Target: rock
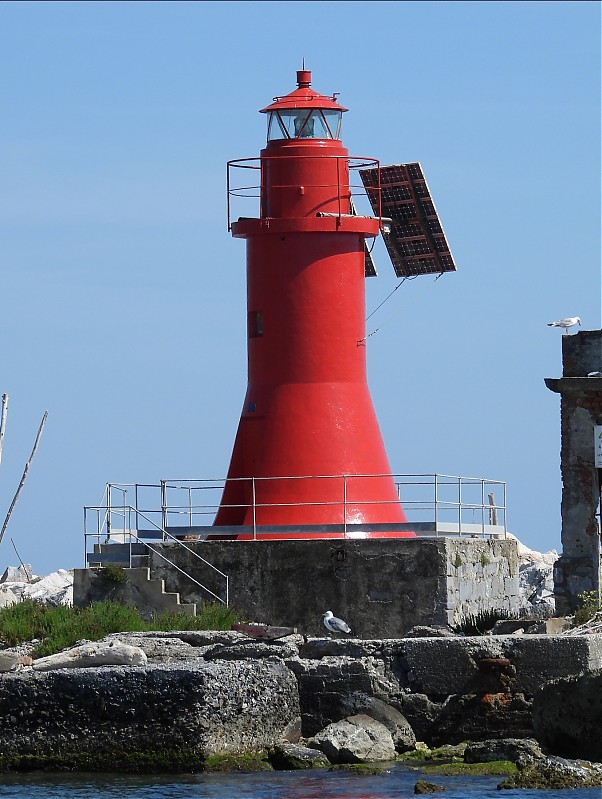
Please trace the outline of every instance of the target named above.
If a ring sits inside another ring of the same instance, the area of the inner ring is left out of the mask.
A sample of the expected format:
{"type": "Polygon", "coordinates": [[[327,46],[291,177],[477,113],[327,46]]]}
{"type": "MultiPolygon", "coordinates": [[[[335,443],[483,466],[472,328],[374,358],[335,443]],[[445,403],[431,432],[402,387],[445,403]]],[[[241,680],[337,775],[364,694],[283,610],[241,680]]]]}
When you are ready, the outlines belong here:
{"type": "Polygon", "coordinates": [[[31,564],[25,564],[22,566],[16,567],[12,566],[8,566],[0,579],[0,583],[13,582],[30,582],[33,578],[33,574],[31,564]]]}
{"type": "Polygon", "coordinates": [[[415,626],[405,634],[404,638],[414,638],[437,637],[453,637],[457,635],[451,629],[443,627],[415,626]]]}
{"type": "Polygon", "coordinates": [[[602,787],[602,765],[586,761],[571,761],[556,757],[547,757],[542,760],[536,761],[524,768],[519,770],[517,774],[503,781],[497,788],[504,789],[551,789],[559,791],[566,789],[576,789],[602,787]]]}
{"type": "Polygon", "coordinates": [[[0,585],[0,608],[10,606],[14,604],[18,601],[17,597],[10,587],[5,585],[0,585]]]}
{"type": "Polygon", "coordinates": [[[23,656],[15,652],[0,651],[0,672],[5,672],[17,670],[21,666],[23,665],[23,656]]]}
{"type": "Polygon", "coordinates": [[[45,671],[60,669],[86,668],[111,665],[141,666],[147,664],[147,658],[142,649],[124,644],[117,640],[109,642],[101,641],[82,645],[48,656],[37,659],[32,663],[35,671],[45,671]]]}
{"type": "Polygon", "coordinates": [[[277,657],[282,659],[296,657],[298,654],[298,650],[294,642],[285,637],[280,640],[264,641],[244,636],[243,640],[227,644],[217,644],[213,647],[206,647],[203,653],[203,658],[207,660],[238,660],[277,657]]]}
{"type": "Polygon", "coordinates": [[[174,631],[166,632],[152,631],[154,632],[118,633],[107,636],[105,640],[119,640],[130,645],[140,647],[151,661],[168,663],[183,660],[203,659],[208,660],[246,660],[275,657],[284,660],[297,657],[299,643],[303,640],[301,636],[293,635],[271,641],[256,640],[238,632],[208,631],[174,631]]]}
{"type": "Polygon", "coordinates": [[[543,760],[545,757],[537,741],[531,738],[520,739],[512,738],[504,738],[500,739],[491,739],[469,744],[466,748],[464,754],[465,763],[481,763],[508,760],[522,767],[539,760],[543,760]]]}
{"type": "Polygon", "coordinates": [[[391,734],[384,725],[372,718],[363,714],[359,714],[330,725],[311,740],[310,744],[321,750],[332,763],[361,763],[393,760],[395,756],[395,749],[391,734]]]}
{"type": "Polygon", "coordinates": [[[505,619],[496,621],[491,631],[492,635],[503,635],[520,633],[524,633],[526,627],[530,623],[524,620],[512,619],[505,619]]]}
{"type": "Polygon", "coordinates": [[[361,713],[371,717],[385,726],[391,734],[396,751],[402,753],[414,749],[416,744],[416,736],[407,720],[399,710],[376,697],[359,693],[350,696],[348,700],[349,715],[361,713]]]}
{"type": "Polygon", "coordinates": [[[0,674],[0,748],[5,769],[16,770],[25,763],[28,771],[34,768],[132,772],[181,771],[201,771],[210,755],[259,752],[281,742],[286,731],[300,717],[296,679],[282,663],[226,661],[208,663],[197,660],[182,666],[147,665],[143,668],[108,666],[98,669],[75,669],[38,672],[33,670],[0,674]]]}
{"type": "Polygon", "coordinates": [[[431,747],[438,747],[445,744],[458,744],[467,740],[481,740],[495,738],[515,737],[520,738],[533,736],[531,713],[531,701],[521,693],[513,694],[451,695],[437,701],[423,695],[409,693],[399,697],[402,713],[408,720],[417,737],[428,742],[431,747]]]}
{"type": "Polygon", "coordinates": [[[278,743],[269,751],[269,758],[274,769],[281,770],[296,770],[322,767],[326,767],[330,765],[330,761],[321,751],[298,744],[288,743],[278,743]]]}
{"type": "Polygon", "coordinates": [[[529,625],[526,630],[527,634],[559,635],[571,628],[571,623],[566,617],[556,617],[537,621],[529,625]]]}
{"type": "Polygon", "coordinates": [[[35,582],[25,585],[22,591],[22,597],[57,606],[60,605],[73,605],[73,571],[68,571],[60,568],[59,570],[39,579],[35,582]]]}
{"type": "MultiPolygon", "coordinates": [[[[553,573],[554,564],[558,559],[558,554],[554,549],[544,554],[529,549],[517,540],[517,549],[519,557],[519,596],[522,613],[528,616],[532,611],[543,617],[553,615],[555,607],[553,573]]],[[[509,533],[508,538],[516,538],[509,533]]]]}
{"type": "Polygon", "coordinates": [[[599,732],[602,728],[602,669],[594,673],[565,679],[561,679],[545,684],[535,695],[533,701],[533,724],[536,737],[549,753],[563,757],[574,758],[583,758],[591,761],[602,762],[602,736],[599,732]]]}
{"type": "Polygon", "coordinates": [[[178,633],[174,632],[159,636],[152,635],[147,633],[117,633],[107,636],[104,640],[108,642],[118,640],[127,645],[139,648],[145,653],[148,661],[167,664],[175,662],[198,659],[202,659],[205,648],[194,646],[178,637],[178,633]]]}
{"type": "Polygon", "coordinates": [[[305,659],[322,659],[328,657],[346,657],[361,658],[381,655],[388,639],[378,640],[340,639],[320,638],[310,638],[299,650],[300,656],[305,659]]]}
{"type": "Polygon", "coordinates": [[[350,715],[348,701],[350,694],[385,697],[396,694],[401,690],[396,677],[386,666],[384,660],[373,657],[329,657],[317,660],[296,657],[286,661],[286,665],[295,673],[298,682],[303,723],[303,733],[305,737],[311,737],[332,723],[343,719],[350,715]]]}
{"type": "Polygon", "coordinates": [[[421,794],[428,794],[438,792],[444,792],[445,788],[429,782],[423,780],[419,780],[414,787],[414,794],[420,795],[421,794]]]}

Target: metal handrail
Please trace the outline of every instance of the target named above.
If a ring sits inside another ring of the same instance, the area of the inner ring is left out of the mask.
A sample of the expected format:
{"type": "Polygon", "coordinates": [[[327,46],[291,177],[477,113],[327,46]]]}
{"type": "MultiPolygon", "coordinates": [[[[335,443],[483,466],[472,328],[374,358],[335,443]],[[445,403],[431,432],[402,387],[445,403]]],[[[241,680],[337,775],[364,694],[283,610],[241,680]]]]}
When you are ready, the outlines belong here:
{"type": "MultiPolygon", "coordinates": [[[[161,529],[169,537],[167,530],[170,514],[178,516],[187,515],[190,528],[194,527],[194,517],[213,515],[222,502],[194,504],[193,497],[198,491],[217,490],[222,491],[226,483],[245,481],[251,485],[251,502],[229,507],[250,507],[253,515],[252,525],[255,532],[257,525],[257,509],[266,507],[325,506],[340,506],[344,512],[343,522],[346,526],[348,500],[347,481],[387,477],[393,478],[397,489],[398,499],[385,501],[354,498],[353,505],[396,504],[399,500],[407,511],[424,512],[432,509],[434,513],[434,532],[438,532],[439,524],[449,524],[444,518],[446,514],[455,513],[458,535],[462,535],[462,526],[468,524],[465,519],[467,513],[472,513],[474,519],[469,525],[474,528],[476,515],[480,515],[481,535],[492,535],[492,526],[505,536],[507,532],[506,507],[506,485],[504,481],[482,478],[433,473],[413,474],[399,474],[349,475],[305,475],[261,477],[161,480],[159,484],[109,484],[105,495],[110,499],[112,488],[122,490],[134,486],[160,490],[160,500],[161,526],[151,522],[157,529],[161,529]],[[264,481],[283,480],[316,480],[343,480],[342,501],[262,503],[257,501],[257,484],[264,481]],[[433,489],[432,498],[421,496],[417,499],[402,496],[404,487],[408,489],[425,487],[433,489]],[[501,504],[494,502],[485,503],[485,486],[490,490],[496,487],[502,488],[503,496],[501,504]],[[169,495],[175,490],[186,490],[187,504],[169,504],[169,495]],[[480,501],[467,501],[467,492],[479,489],[480,501]],[[502,524],[492,520],[500,514],[502,524]],[[449,490],[455,494],[450,499],[449,490]]],[[[138,508],[133,512],[146,513],[159,513],[159,508],[138,508]]],[[[117,508],[109,506],[109,517],[117,508]]],[[[119,510],[123,513],[123,505],[118,505],[119,510]]],[[[184,529],[185,525],[175,525],[184,529]]]]}
{"type": "MultiPolygon", "coordinates": [[[[152,548],[150,544],[143,539],[135,532],[130,529],[126,530],[124,521],[124,528],[122,534],[145,546],[149,550],[164,560],[202,589],[219,601],[228,606],[229,602],[229,577],[216,567],[163,528],[158,525],[141,511],[133,506],[127,506],[128,512],[140,516],[151,525],[161,532],[165,538],[169,538],[174,542],[208,566],[226,580],[226,598],[225,600],[218,596],[208,588],[171,561],[160,552],[152,548]]],[[[84,534],[86,542],[88,537],[102,537],[103,533],[99,531],[96,533],[87,533],[86,530],[84,534]]],[[[106,509],[102,507],[87,506],[83,511],[99,511],[106,509]]],[[[132,563],[131,542],[130,542],[130,568],[132,563]]]]}
{"type": "MultiPolygon", "coordinates": [[[[230,197],[239,197],[253,199],[261,198],[261,192],[262,184],[258,185],[240,186],[232,187],[230,173],[232,169],[248,169],[261,171],[263,181],[263,165],[265,161],[272,159],[280,159],[284,156],[266,155],[252,157],[233,159],[227,162],[227,174],[226,178],[227,196],[227,215],[228,231],[231,231],[232,221],[230,197]],[[245,193],[259,191],[259,194],[253,194],[245,193]]],[[[320,159],[337,159],[337,180],[339,215],[341,215],[341,207],[339,165],[341,160],[347,161],[349,171],[358,170],[364,168],[376,168],[380,172],[380,161],[372,157],[355,156],[331,154],[320,154],[320,159]]],[[[352,194],[354,189],[361,190],[362,195],[366,190],[363,184],[354,184],[349,183],[348,187],[352,194]]],[[[378,194],[379,220],[382,216],[380,186],[380,177],[377,189],[378,194]]],[[[295,159],[301,159],[316,158],[316,154],[309,153],[302,155],[294,155],[295,159]]],[[[330,187],[336,184],[323,184],[330,187]]]]}

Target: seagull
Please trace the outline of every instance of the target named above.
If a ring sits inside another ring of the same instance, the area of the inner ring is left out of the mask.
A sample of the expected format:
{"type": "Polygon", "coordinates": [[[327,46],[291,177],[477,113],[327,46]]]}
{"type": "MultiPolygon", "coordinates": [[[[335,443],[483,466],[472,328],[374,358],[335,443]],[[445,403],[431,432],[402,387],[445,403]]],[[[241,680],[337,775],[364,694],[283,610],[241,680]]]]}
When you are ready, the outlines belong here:
{"type": "Polygon", "coordinates": [[[548,326],[559,327],[563,328],[566,334],[568,332],[568,328],[572,327],[576,324],[581,325],[581,321],[578,316],[574,317],[564,318],[559,320],[548,324],[548,326]]]}
{"type": "Polygon", "coordinates": [[[351,630],[347,623],[341,619],[333,616],[332,612],[329,610],[324,613],[323,618],[324,625],[330,632],[343,633],[351,633],[351,630]]]}

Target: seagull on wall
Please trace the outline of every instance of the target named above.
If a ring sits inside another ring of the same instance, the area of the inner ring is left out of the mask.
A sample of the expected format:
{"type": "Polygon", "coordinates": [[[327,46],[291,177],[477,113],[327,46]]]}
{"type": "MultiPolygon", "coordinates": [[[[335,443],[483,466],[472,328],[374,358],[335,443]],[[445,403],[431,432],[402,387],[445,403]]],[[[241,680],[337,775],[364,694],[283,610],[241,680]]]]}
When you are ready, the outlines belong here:
{"type": "Polygon", "coordinates": [[[351,633],[351,630],[347,623],[341,619],[334,616],[332,612],[329,610],[323,614],[323,622],[325,626],[330,632],[343,633],[351,633]]]}
{"type": "Polygon", "coordinates": [[[564,328],[564,334],[568,333],[568,329],[576,325],[581,325],[580,317],[577,316],[575,317],[564,318],[559,320],[548,324],[548,326],[564,328]]]}

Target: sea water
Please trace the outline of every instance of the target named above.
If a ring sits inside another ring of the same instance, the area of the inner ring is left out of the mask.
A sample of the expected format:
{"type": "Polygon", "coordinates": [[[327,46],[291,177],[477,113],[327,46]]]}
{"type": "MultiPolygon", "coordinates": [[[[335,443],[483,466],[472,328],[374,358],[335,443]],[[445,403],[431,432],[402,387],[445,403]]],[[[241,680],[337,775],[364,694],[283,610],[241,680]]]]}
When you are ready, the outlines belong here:
{"type": "Polygon", "coordinates": [[[383,774],[369,775],[340,771],[314,770],[308,771],[180,775],[140,775],[132,776],[108,774],[49,774],[35,773],[15,775],[0,775],[0,797],[7,799],[228,799],[415,799],[414,786],[417,780],[425,779],[444,788],[446,793],[429,794],[447,799],[602,799],[602,788],[552,791],[530,790],[497,790],[502,777],[477,777],[429,775],[397,765],[383,774]]]}

